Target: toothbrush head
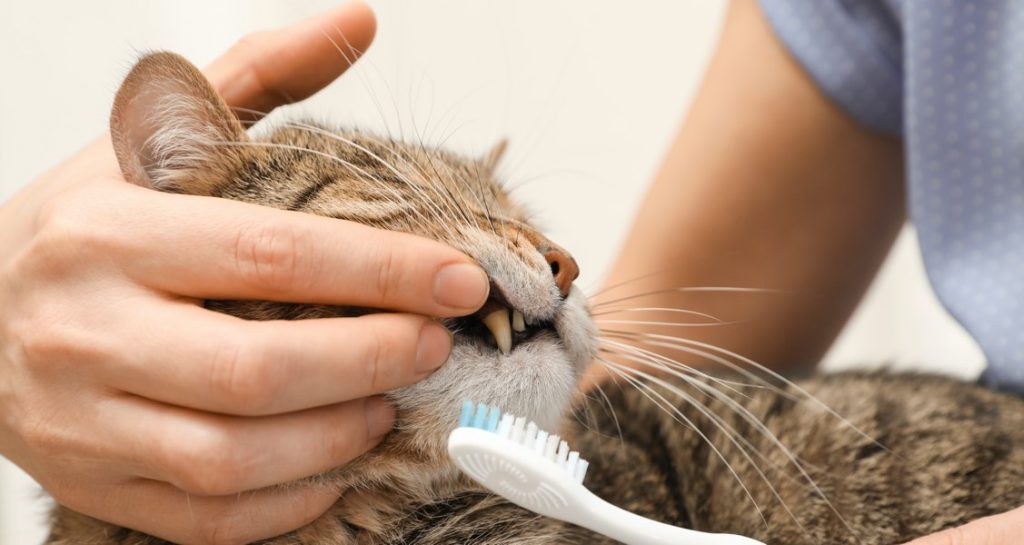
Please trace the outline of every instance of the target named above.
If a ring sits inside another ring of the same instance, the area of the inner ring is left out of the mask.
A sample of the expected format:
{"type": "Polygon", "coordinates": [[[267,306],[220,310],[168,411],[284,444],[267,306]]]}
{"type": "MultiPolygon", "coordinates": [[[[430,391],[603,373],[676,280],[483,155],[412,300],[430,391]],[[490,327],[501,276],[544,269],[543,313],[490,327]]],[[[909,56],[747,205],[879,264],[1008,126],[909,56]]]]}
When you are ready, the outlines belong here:
{"type": "Polygon", "coordinates": [[[467,402],[463,406],[458,427],[449,436],[448,449],[451,457],[458,467],[477,482],[523,507],[547,516],[555,516],[573,501],[573,489],[581,488],[589,464],[560,437],[538,428],[534,423],[487,405],[467,402]]]}
{"type": "Polygon", "coordinates": [[[502,438],[527,448],[559,467],[568,477],[581,484],[585,477],[589,462],[581,458],[579,452],[570,450],[568,443],[556,435],[540,429],[535,423],[526,421],[525,417],[517,417],[509,413],[502,414],[498,408],[481,403],[475,404],[470,401],[465,401],[460,416],[459,427],[480,429],[491,432],[502,438]]]}
{"type": "Polygon", "coordinates": [[[589,491],[582,485],[589,464],[561,438],[538,428],[534,423],[487,405],[467,402],[463,406],[458,427],[449,434],[448,449],[449,455],[458,467],[478,483],[515,504],[535,513],[584,527],[630,545],[765,545],[758,541],[739,535],[706,533],[673,526],[642,517],[605,502],[589,491]]]}

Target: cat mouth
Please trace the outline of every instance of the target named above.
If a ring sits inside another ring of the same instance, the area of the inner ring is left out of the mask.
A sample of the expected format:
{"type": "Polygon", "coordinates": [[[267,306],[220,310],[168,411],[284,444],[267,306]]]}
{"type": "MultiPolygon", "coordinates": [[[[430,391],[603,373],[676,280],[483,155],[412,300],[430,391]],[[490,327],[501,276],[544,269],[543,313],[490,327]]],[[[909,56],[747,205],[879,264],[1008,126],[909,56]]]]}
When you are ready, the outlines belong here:
{"type": "Polygon", "coordinates": [[[548,333],[557,336],[553,322],[529,320],[523,313],[509,304],[500,291],[492,289],[491,295],[481,309],[472,315],[454,320],[453,332],[457,335],[473,338],[500,351],[506,355],[510,353],[518,346],[541,334],[548,333]]]}

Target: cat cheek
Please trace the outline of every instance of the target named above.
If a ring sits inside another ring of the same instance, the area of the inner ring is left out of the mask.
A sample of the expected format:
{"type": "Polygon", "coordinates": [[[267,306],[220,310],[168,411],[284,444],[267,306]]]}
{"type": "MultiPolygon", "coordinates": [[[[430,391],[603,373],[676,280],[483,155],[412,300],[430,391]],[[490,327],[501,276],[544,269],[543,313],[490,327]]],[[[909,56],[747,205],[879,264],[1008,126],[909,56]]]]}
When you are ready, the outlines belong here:
{"type": "Polygon", "coordinates": [[[590,314],[587,306],[586,297],[580,289],[573,286],[565,300],[555,322],[555,327],[571,361],[576,365],[574,371],[579,374],[588,366],[596,354],[599,336],[599,331],[590,314]]]}

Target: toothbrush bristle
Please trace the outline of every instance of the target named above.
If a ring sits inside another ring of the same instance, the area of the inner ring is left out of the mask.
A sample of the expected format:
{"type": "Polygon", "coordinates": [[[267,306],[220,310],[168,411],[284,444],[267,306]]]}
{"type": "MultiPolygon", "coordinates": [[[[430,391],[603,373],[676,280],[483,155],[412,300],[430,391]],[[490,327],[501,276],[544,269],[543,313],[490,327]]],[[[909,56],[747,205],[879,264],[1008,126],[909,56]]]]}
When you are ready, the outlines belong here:
{"type": "Polygon", "coordinates": [[[577,482],[582,483],[589,465],[589,463],[587,460],[580,458],[576,468],[573,476],[577,482]]]}
{"type": "Polygon", "coordinates": [[[464,401],[459,419],[459,427],[467,427],[480,429],[494,433],[502,438],[519,444],[532,450],[565,471],[566,475],[579,483],[583,482],[589,463],[576,451],[570,451],[569,444],[558,436],[541,429],[532,421],[528,421],[523,417],[501,412],[499,408],[480,403],[475,404],[471,401],[464,401]]]}
{"type": "Polygon", "coordinates": [[[505,413],[502,417],[497,429],[497,434],[502,437],[508,439],[512,437],[514,417],[509,413],[505,413]]]}
{"type": "Polygon", "coordinates": [[[473,418],[473,423],[472,427],[480,429],[486,429],[485,424],[489,408],[486,404],[480,403],[476,406],[476,411],[473,418]]]}
{"type": "Polygon", "coordinates": [[[472,420],[474,408],[473,402],[469,401],[465,401],[463,405],[459,420],[459,427],[471,427],[472,420]]]}
{"type": "Polygon", "coordinates": [[[489,412],[485,429],[489,431],[496,432],[498,427],[499,419],[501,415],[499,409],[496,407],[492,407],[489,412]]]}
{"type": "Polygon", "coordinates": [[[536,453],[546,457],[546,453],[545,451],[549,434],[545,431],[541,430],[536,433],[533,448],[536,453]]]}

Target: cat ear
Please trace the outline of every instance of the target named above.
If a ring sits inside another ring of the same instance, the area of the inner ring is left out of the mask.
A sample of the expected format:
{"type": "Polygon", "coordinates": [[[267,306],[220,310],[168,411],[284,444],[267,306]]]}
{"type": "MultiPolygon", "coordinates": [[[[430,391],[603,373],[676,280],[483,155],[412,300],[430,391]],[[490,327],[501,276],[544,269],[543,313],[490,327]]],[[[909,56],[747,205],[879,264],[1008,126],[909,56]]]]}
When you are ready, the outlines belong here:
{"type": "Polygon", "coordinates": [[[508,146],[508,140],[504,138],[500,140],[481,158],[480,163],[487,172],[494,172],[498,164],[504,155],[508,146]]]}
{"type": "Polygon", "coordinates": [[[245,130],[223,100],[197,68],[181,56],[172,53],[160,52],[147,55],[136,64],[123,82],[115,98],[110,123],[113,144],[123,175],[132,183],[169,192],[210,195],[216,184],[231,172],[241,154],[241,148],[223,144],[248,141],[245,130]]]}

